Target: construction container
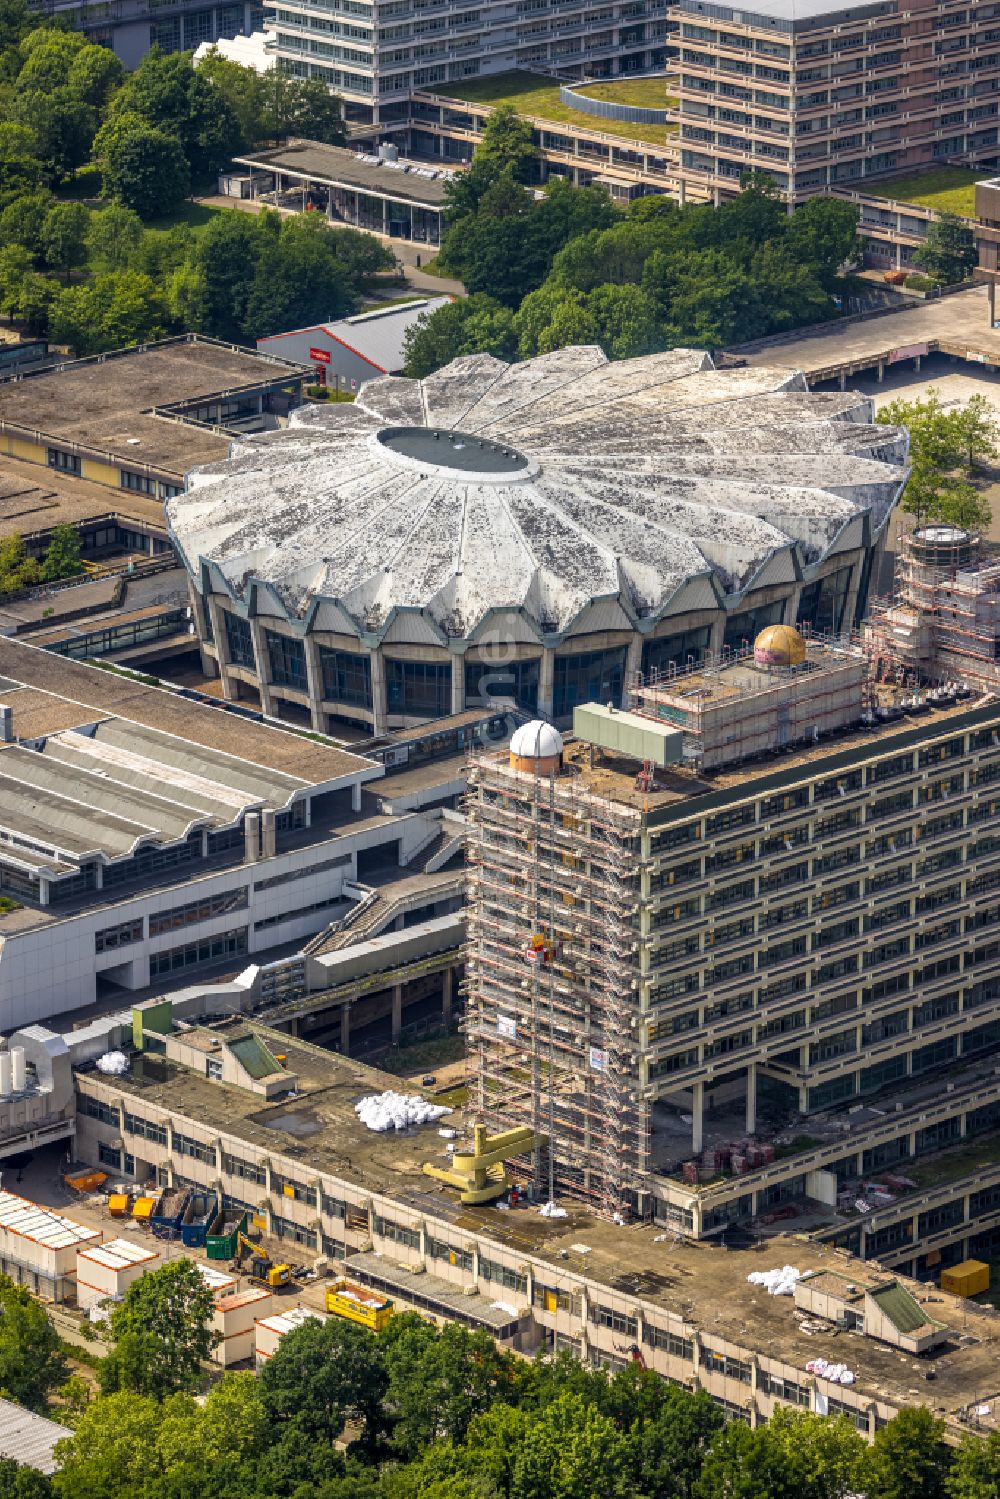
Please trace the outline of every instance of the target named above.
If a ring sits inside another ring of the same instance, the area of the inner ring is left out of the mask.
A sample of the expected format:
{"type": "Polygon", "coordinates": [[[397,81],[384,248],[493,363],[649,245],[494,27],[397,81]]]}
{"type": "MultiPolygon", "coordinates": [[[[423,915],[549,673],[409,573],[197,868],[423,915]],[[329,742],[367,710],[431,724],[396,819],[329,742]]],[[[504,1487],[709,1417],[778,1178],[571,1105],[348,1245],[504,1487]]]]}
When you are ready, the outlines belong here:
{"type": "Polygon", "coordinates": [[[98,1170],[90,1169],[82,1169],[66,1175],[64,1179],[66,1186],[80,1195],[86,1195],[105,1185],[108,1180],[107,1174],[98,1170]]]}
{"type": "Polygon", "coordinates": [[[76,1257],[77,1303],[83,1311],[106,1299],[121,1300],[131,1283],[160,1264],[160,1254],[146,1245],[122,1237],[108,1242],[78,1249],[76,1257]]]}
{"type": "Polygon", "coordinates": [[[209,1265],[201,1261],[192,1261],[205,1282],[213,1293],[218,1296],[233,1294],[239,1289],[239,1276],[227,1270],[223,1270],[213,1265],[209,1265]]]}
{"type": "Polygon", "coordinates": [[[196,1191],[192,1193],[181,1224],[181,1236],[183,1244],[190,1248],[204,1248],[208,1229],[218,1215],[218,1198],[216,1192],[206,1191],[196,1191]]]}
{"type": "Polygon", "coordinates": [[[108,1209],[111,1216],[116,1217],[127,1217],[130,1209],[130,1200],[127,1193],[119,1192],[111,1192],[108,1197],[108,1209]]]}
{"type": "Polygon", "coordinates": [[[295,1330],[311,1319],[322,1321],[326,1320],[325,1314],[303,1307],[298,1307],[285,1312],[256,1319],[255,1328],[255,1354],[258,1368],[273,1356],[280,1344],[282,1337],[295,1330]]]}
{"type": "Polygon", "coordinates": [[[154,1235],[162,1239],[172,1240],[180,1237],[182,1221],[191,1195],[190,1189],[167,1188],[161,1194],[152,1213],[150,1221],[154,1235]]]}
{"type": "Polygon", "coordinates": [[[345,1279],[340,1279],[327,1289],[325,1301],[327,1312],[360,1324],[376,1332],[381,1331],[393,1315],[393,1302],[371,1290],[358,1286],[345,1279]]]}
{"type": "Polygon", "coordinates": [[[255,1349],[256,1321],[270,1315],[273,1305],[273,1294],[267,1287],[253,1287],[244,1291],[228,1294],[220,1294],[215,1300],[211,1326],[219,1338],[212,1356],[215,1361],[225,1367],[253,1358],[255,1349]]]}
{"type": "Polygon", "coordinates": [[[214,1260],[231,1260],[236,1256],[238,1236],[247,1230],[247,1215],[246,1211],[223,1208],[217,1215],[206,1235],[205,1245],[208,1258],[214,1260]]]}
{"type": "Polygon", "coordinates": [[[148,1196],[139,1196],[132,1205],[131,1215],[133,1219],[138,1222],[148,1223],[152,1216],[157,1200],[148,1196]]]}
{"type": "Polygon", "coordinates": [[[13,1193],[0,1190],[0,1270],[14,1280],[47,1299],[62,1301],[75,1296],[77,1249],[102,1242],[102,1230],[85,1226],[13,1193]]]}
{"type": "Polygon", "coordinates": [[[948,1269],[942,1269],[940,1276],[940,1288],[944,1291],[961,1297],[971,1297],[990,1289],[990,1265],[970,1258],[948,1269]]]}

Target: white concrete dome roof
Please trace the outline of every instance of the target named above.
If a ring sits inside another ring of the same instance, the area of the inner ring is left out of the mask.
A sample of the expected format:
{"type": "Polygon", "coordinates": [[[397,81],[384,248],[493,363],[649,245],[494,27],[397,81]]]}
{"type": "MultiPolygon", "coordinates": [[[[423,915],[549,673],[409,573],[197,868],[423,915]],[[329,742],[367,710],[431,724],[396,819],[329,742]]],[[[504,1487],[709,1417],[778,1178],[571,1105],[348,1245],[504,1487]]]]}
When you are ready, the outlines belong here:
{"type": "Polygon", "coordinates": [[[510,754],[519,758],[534,759],[557,757],[563,751],[563,740],[561,734],[551,725],[541,720],[534,720],[520,726],[511,737],[510,746],[510,754]]]}
{"type": "Polygon", "coordinates": [[[192,472],[187,492],[167,502],[170,532],[193,575],[211,567],[214,586],[244,600],[252,589],[267,587],[287,617],[301,621],[324,600],[349,629],[380,638],[399,611],[415,612],[437,637],[469,639],[498,611],[517,611],[537,635],[559,636],[596,600],[615,600],[623,624],[662,616],[678,592],[699,578],[710,606],[719,596],[794,578],[832,552],[868,544],[897,501],[906,476],[907,435],[901,430],[873,425],[870,400],[849,392],[810,393],[798,372],[755,367],[716,370],[706,354],[683,349],[611,364],[599,348],[574,347],[511,366],[485,354],[460,358],[421,382],[384,376],[363,385],[355,403],[297,409],[284,430],[235,442],[230,460],[192,472]]]}

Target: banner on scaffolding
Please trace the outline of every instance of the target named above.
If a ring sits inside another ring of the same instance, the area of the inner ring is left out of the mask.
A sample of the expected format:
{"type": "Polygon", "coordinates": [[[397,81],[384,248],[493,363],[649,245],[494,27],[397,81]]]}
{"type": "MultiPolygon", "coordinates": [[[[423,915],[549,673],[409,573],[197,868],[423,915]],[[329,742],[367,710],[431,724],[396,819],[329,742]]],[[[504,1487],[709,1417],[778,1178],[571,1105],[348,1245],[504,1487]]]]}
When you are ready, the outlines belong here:
{"type": "Polygon", "coordinates": [[[501,1015],[497,1016],[497,1031],[500,1036],[512,1040],[516,1039],[517,1028],[516,1021],[512,1018],[501,1015]]]}
{"type": "Polygon", "coordinates": [[[591,1047],[589,1052],[591,1069],[602,1073],[607,1071],[607,1054],[606,1050],[599,1048],[591,1047]]]}

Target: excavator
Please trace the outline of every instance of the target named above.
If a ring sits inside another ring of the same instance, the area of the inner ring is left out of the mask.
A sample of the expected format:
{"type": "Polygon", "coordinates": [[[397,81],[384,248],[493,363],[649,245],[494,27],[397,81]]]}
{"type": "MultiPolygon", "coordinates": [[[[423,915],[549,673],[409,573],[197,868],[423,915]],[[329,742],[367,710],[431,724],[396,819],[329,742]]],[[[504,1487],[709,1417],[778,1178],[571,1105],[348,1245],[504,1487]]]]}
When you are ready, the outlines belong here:
{"type": "Polygon", "coordinates": [[[244,1259],[249,1258],[248,1272],[250,1276],[273,1289],[280,1288],[291,1283],[292,1271],[290,1265],[273,1263],[267,1252],[241,1232],[237,1237],[237,1247],[232,1263],[234,1268],[238,1270],[242,1268],[244,1259]]]}

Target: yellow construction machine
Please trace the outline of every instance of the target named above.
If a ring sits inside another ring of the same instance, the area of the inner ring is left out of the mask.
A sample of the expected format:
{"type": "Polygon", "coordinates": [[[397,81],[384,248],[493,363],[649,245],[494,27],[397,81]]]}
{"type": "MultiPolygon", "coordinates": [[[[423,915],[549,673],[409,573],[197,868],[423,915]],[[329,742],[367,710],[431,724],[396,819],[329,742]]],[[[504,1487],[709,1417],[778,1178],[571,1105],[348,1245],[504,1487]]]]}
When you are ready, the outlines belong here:
{"type": "Polygon", "coordinates": [[[274,1289],[290,1284],[292,1275],[291,1266],[273,1262],[267,1252],[241,1232],[237,1237],[237,1246],[232,1266],[241,1270],[245,1258],[249,1258],[248,1272],[251,1277],[274,1289]]]}

